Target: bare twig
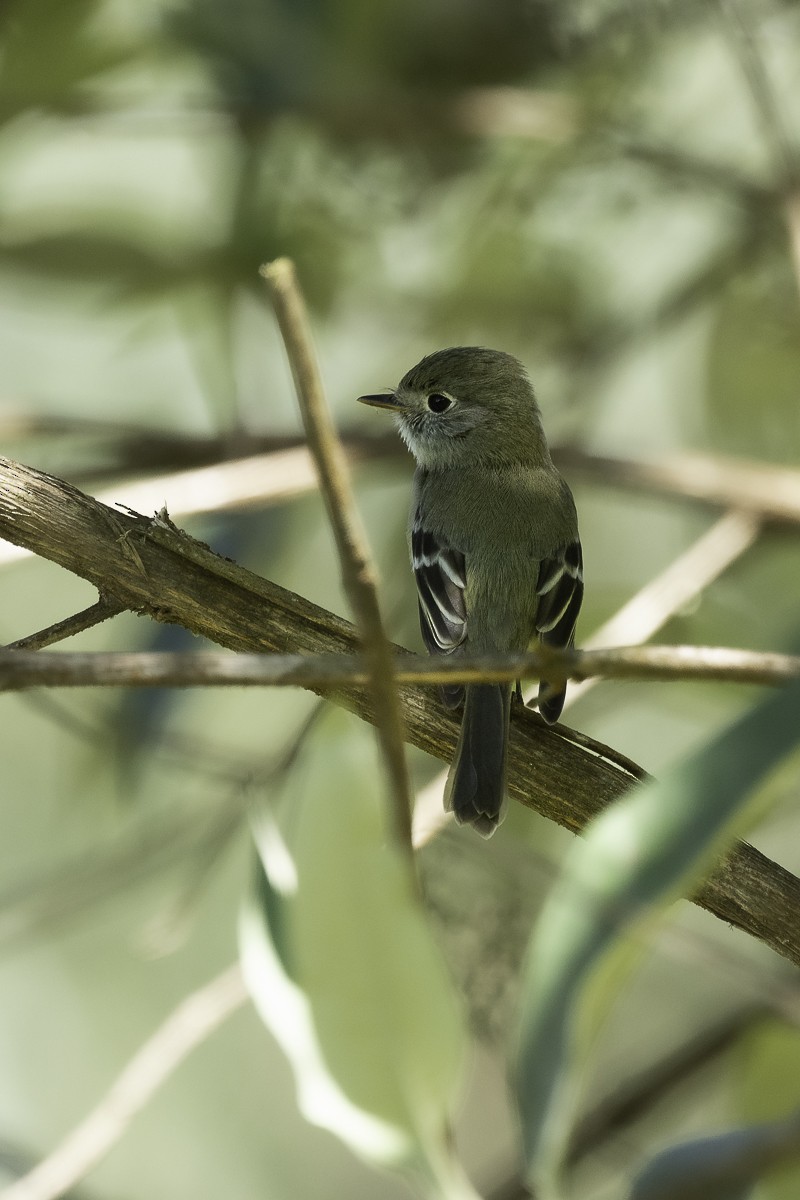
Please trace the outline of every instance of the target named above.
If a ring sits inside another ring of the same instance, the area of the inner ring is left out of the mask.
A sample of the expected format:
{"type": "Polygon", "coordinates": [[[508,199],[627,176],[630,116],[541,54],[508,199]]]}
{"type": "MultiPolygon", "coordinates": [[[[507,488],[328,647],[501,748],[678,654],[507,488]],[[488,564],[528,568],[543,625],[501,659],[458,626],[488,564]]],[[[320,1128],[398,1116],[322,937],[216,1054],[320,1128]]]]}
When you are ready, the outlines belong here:
{"type": "MultiPolygon", "coordinates": [[[[607,622],[593,633],[584,644],[585,649],[601,649],[623,641],[630,645],[643,643],[660,630],[678,611],[695,598],[756,542],[761,528],[761,522],[752,513],[730,512],[722,517],[658,576],[649,582],[607,622]]],[[[569,689],[565,707],[571,706],[588,692],[599,680],[600,672],[594,678],[585,680],[569,689]]]]}
{"type": "Polygon", "coordinates": [[[52,645],[102,623],[123,611],[123,607],[111,600],[101,597],[95,604],[71,616],[44,629],[10,643],[5,649],[17,651],[32,651],[52,645]]]}
{"type": "MultiPolygon", "coordinates": [[[[122,480],[98,496],[99,501],[112,507],[120,505],[138,512],[155,512],[166,504],[173,518],[245,508],[255,505],[280,502],[315,489],[318,483],[312,460],[306,447],[300,446],[204,467],[199,467],[149,479],[122,480]]],[[[0,543],[0,566],[28,557],[29,550],[6,543],[0,543]]]]}
{"type": "Polygon", "coordinates": [[[394,678],[394,664],[391,645],[385,633],[378,603],[376,575],[350,485],[346,461],[328,410],[310,336],[308,317],[291,260],[279,259],[260,269],[270,288],[293,375],[309,446],[316,465],[340,561],[343,582],[358,626],[375,707],[376,726],[387,773],[393,811],[394,829],[399,844],[411,851],[411,789],[405,755],[405,741],[402,716],[394,678]]]}
{"type": "MultiPolygon", "coordinates": [[[[230,649],[253,652],[353,654],[358,648],[351,624],[221,557],[183,533],[146,519],[112,511],[61,480],[0,457],[0,534],[87,579],[102,594],[112,596],[128,608],[179,624],[230,649]]],[[[511,796],[574,832],[641,778],[642,770],[609,749],[560,727],[550,728],[521,706],[514,706],[509,744],[509,776],[511,796]]],[[[755,935],[791,961],[800,964],[800,880],[747,845],[738,841],[693,897],[721,919],[755,935]]],[[[458,731],[457,722],[426,689],[402,688],[400,694],[409,742],[446,762],[451,762],[458,731]]],[[[332,698],[367,721],[375,719],[372,704],[366,691],[344,687],[332,698]]]]}
{"type": "Polygon", "coordinates": [[[62,1142],[53,1152],[29,1173],[0,1192],[0,1200],[55,1200],[82,1178],[102,1159],[123,1135],[134,1118],[147,1104],[158,1089],[192,1051],[201,1044],[247,1000],[247,994],[238,964],[228,968],[212,981],[183,999],[166,1020],[140,1048],[124,1069],[101,1102],[62,1142]]]}
{"type": "MultiPolygon", "coordinates": [[[[0,691],[19,691],[34,687],[84,687],[297,686],[326,691],[344,686],[368,688],[371,679],[363,658],[351,655],[277,655],[165,652],[95,652],[49,653],[0,649],[0,691]]],[[[443,659],[404,654],[391,658],[397,685],[437,686],[446,683],[502,682],[547,677],[557,681],[595,678],[675,681],[688,679],[777,686],[800,677],[800,656],[740,650],[735,648],[680,645],[622,647],[582,651],[545,647],[523,654],[501,654],[443,659]]]]}
{"type": "Polygon", "coordinates": [[[694,500],[715,508],[750,512],[770,524],[797,526],[800,521],[800,470],[697,453],[683,453],[639,460],[622,459],[590,454],[573,447],[562,447],[554,451],[553,457],[560,469],[587,480],[616,487],[694,500]]]}

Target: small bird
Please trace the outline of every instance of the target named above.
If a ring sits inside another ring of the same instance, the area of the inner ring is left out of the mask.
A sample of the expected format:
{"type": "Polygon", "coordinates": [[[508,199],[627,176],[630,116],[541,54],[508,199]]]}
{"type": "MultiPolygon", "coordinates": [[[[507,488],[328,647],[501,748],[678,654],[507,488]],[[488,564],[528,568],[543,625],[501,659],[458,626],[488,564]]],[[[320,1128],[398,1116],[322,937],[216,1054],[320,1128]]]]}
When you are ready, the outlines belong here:
{"type": "MultiPolygon", "coordinates": [[[[416,460],[409,524],[410,553],[418,592],[421,632],[429,653],[450,655],[524,651],[534,638],[554,647],[572,646],[583,593],[582,556],[574,501],[570,489],[552,463],[533,389],[522,363],[507,353],[476,347],[456,347],[433,352],[406,373],[394,393],[360,396],[360,402],[395,413],[399,432],[416,460]]],[[[445,789],[445,805],[460,823],[468,823],[488,838],[504,817],[506,758],[512,686],[505,684],[443,685],[442,698],[449,709],[464,705],[460,737],[445,789]]],[[[540,683],[538,709],[548,724],[557,721],[563,706],[566,688],[540,683]]]]}

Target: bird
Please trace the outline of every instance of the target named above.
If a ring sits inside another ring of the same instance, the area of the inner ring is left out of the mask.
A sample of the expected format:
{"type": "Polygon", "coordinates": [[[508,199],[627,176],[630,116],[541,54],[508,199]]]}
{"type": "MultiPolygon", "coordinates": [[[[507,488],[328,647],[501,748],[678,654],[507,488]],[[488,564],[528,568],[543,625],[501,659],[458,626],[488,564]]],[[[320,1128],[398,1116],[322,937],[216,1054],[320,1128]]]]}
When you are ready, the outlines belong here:
{"type": "MultiPolygon", "coordinates": [[[[430,353],[407,372],[394,390],[358,397],[359,402],[394,414],[399,433],[416,461],[407,531],[423,640],[429,654],[452,656],[524,651],[535,640],[552,647],[572,647],[583,594],[583,560],[573,493],[552,462],[533,388],[522,362],[506,352],[473,346],[455,346],[430,353]]],[[[443,685],[442,700],[450,710],[463,706],[460,735],[445,789],[445,807],[484,837],[492,836],[506,812],[506,763],[512,689],[511,682],[443,685]]],[[[564,705],[566,683],[540,681],[537,709],[548,724],[556,723],[564,705]]]]}

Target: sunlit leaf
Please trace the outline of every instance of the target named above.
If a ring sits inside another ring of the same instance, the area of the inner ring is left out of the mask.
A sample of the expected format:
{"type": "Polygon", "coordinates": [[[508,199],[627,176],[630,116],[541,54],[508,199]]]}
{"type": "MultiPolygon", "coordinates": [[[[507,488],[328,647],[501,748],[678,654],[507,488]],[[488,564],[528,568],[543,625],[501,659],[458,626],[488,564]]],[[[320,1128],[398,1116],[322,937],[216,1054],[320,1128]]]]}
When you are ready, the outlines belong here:
{"type": "Polygon", "coordinates": [[[436,1195],[467,1198],[473,1194],[450,1157],[447,1130],[465,1049],[461,1015],[414,890],[407,862],[388,837],[381,777],[372,746],[344,715],[332,712],[304,763],[302,787],[294,775],[278,807],[272,806],[256,822],[255,833],[260,856],[259,880],[242,916],[241,939],[244,968],[257,1008],[290,1059],[295,1073],[300,1107],[308,1119],[333,1131],[366,1159],[388,1166],[423,1173],[436,1195]]]}
{"type": "Polygon", "coordinates": [[[637,946],[624,936],[685,891],[720,848],[755,785],[800,738],[800,685],[794,685],[769,697],[683,765],[660,780],[639,788],[599,817],[572,849],[533,934],[523,993],[518,1081],[525,1150],[529,1171],[542,1199],[558,1194],[558,1176],[588,1044],[637,946]]]}

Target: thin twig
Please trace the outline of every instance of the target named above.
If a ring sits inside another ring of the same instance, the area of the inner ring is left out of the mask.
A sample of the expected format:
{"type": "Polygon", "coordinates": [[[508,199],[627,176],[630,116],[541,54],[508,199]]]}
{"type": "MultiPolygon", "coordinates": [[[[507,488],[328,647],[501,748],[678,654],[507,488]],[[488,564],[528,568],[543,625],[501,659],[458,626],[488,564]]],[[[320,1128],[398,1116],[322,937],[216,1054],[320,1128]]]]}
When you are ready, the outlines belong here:
{"type": "MultiPolygon", "coordinates": [[[[49,653],[0,649],[0,691],[19,691],[35,687],[85,687],[296,686],[328,691],[345,685],[362,688],[370,686],[370,675],[362,657],[353,655],[267,655],[212,652],[97,652],[49,653]]],[[[397,685],[437,686],[446,683],[506,682],[521,679],[585,680],[591,678],[675,681],[695,680],[778,686],[800,677],[800,656],[743,650],[737,648],[682,645],[656,645],[609,648],[583,651],[546,647],[522,654],[499,654],[442,659],[405,654],[390,658],[397,685]]]]}
{"type": "MultiPolygon", "coordinates": [[[[697,597],[757,541],[761,527],[759,519],[749,512],[728,512],[716,521],[710,528],[659,575],[650,581],[606,623],[595,631],[584,643],[584,649],[603,649],[623,642],[627,645],[639,645],[655,635],[678,612],[697,597]]],[[[568,690],[565,708],[571,706],[584,696],[602,678],[599,672],[594,678],[584,680],[568,690]]]]}
{"type": "Polygon", "coordinates": [[[101,597],[95,604],[63,620],[34,633],[8,644],[6,649],[17,651],[34,651],[57,643],[106,621],[124,611],[124,607],[112,600],[101,597]]]}
{"type": "MultiPolygon", "coordinates": [[[[149,479],[121,480],[98,495],[98,501],[111,507],[120,506],[142,513],[154,512],[166,505],[172,517],[181,518],[282,502],[316,489],[317,479],[311,457],[305,445],[241,459],[179,471],[149,479]]],[[[30,551],[8,543],[0,543],[0,566],[29,557],[30,551]]]]}
{"type": "Polygon", "coordinates": [[[154,1094],[192,1051],[201,1044],[247,1000],[247,994],[238,964],[228,968],[213,980],[185,998],[131,1059],[98,1106],[72,1130],[55,1150],[29,1173],[0,1192],[0,1200],[55,1200],[82,1178],[103,1158],[123,1135],[134,1118],[149,1102],[154,1094]]]}
{"type": "Polygon", "coordinates": [[[327,407],[309,330],[309,321],[291,260],[279,259],[260,269],[270,288],[278,322],[289,359],[309,445],[317,470],[340,560],[342,580],[358,625],[374,701],[378,738],[387,772],[397,843],[411,851],[411,790],[405,754],[405,739],[402,716],[394,678],[394,663],[391,645],[385,633],[378,603],[376,575],[350,485],[346,459],[327,407]]]}
{"type": "Polygon", "coordinates": [[[554,449],[553,457],[560,469],[573,476],[604,485],[697,501],[710,507],[750,512],[770,524],[796,526],[800,521],[800,470],[745,460],[688,452],[661,456],[657,459],[621,459],[587,453],[573,446],[554,449]]]}

